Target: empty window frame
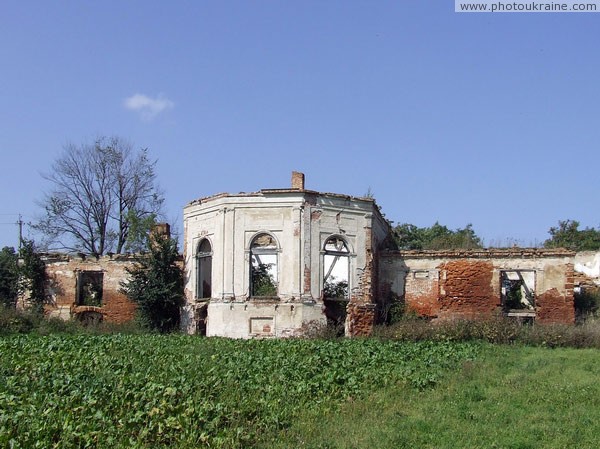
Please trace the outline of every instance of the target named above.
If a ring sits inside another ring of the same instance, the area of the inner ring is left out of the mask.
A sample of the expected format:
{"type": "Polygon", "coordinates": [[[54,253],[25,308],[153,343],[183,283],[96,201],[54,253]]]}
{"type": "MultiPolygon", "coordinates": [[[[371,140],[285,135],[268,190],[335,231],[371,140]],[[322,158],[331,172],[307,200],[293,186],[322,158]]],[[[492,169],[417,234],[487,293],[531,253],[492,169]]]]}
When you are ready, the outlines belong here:
{"type": "Polygon", "coordinates": [[[506,270],[501,272],[501,296],[503,309],[508,312],[511,311],[535,311],[535,271],[531,270],[506,270]]]}
{"type": "Polygon", "coordinates": [[[101,307],[102,305],[103,289],[103,271],[78,271],[76,279],[76,304],[79,306],[90,306],[101,307]]]}
{"type": "Polygon", "coordinates": [[[323,279],[323,297],[327,299],[349,300],[349,284],[350,252],[344,239],[337,236],[332,236],[327,239],[324,244],[323,269],[324,276],[323,279]]]}
{"type": "Polygon", "coordinates": [[[250,293],[251,297],[276,297],[278,293],[278,248],[276,240],[270,234],[262,233],[253,238],[250,247],[250,258],[251,262],[250,271],[250,293]]]}
{"type": "Polygon", "coordinates": [[[212,294],[212,248],[209,239],[204,239],[197,245],[196,260],[196,299],[206,299],[211,298],[212,294]]]}

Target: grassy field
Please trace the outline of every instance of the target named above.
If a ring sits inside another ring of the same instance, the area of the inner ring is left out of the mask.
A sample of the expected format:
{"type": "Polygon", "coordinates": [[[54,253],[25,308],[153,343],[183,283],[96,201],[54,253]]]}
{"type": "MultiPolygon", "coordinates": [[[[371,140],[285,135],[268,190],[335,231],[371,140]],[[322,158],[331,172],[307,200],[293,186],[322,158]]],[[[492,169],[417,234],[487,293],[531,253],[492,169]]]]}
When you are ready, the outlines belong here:
{"type": "Polygon", "coordinates": [[[466,361],[449,377],[434,388],[422,390],[401,387],[377,391],[365,399],[345,403],[338,413],[305,414],[276,440],[264,442],[263,447],[360,448],[597,448],[600,444],[600,352],[595,349],[551,349],[516,346],[489,346],[483,349],[476,361],[466,361]]]}
{"type": "Polygon", "coordinates": [[[556,349],[453,342],[403,342],[353,339],[331,340],[262,340],[244,341],[176,335],[17,335],[0,338],[0,448],[125,448],[270,447],[297,448],[596,448],[600,439],[600,354],[596,349],[556,349]]]}

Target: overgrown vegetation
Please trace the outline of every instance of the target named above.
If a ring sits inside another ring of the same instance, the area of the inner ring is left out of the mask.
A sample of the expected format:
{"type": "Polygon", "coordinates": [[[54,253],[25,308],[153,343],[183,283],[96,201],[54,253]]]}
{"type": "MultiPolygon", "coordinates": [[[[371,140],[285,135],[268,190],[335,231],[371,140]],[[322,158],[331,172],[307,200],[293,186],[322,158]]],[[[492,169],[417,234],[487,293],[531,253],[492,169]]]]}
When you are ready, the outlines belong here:
{"type": "Polygon", "coordinates": [[[45,447],[149,448],[252,447],[267,434],[276,436],[280,430],[289,427],[301,413],[336,410],[343,401],[362,399],[380,389],[405,385],[412,389],[423,390],[438,384],[449,370],[477,356],[478,345],[441,342],[403,343],[355,339],[325,341],[301,339],[248,341],[175,335],[156,335],[64,336],[53,335],[48,337],[24,336],[0,338],[0,447],[22,448],[45,447]]]}
{"type": "MultiPolygon", "coordinates": [[[[483,247],[483,241],[476,233],[471,224],[467,224],[464,228],[453,230],[437,222],[429,227],[421,227],[408,223],[399,224],[393,228],[393,235],[396,246],[402,250],[435,250],[458,249],[475,249],[483,247]]],[[[543,242],[544,248],[565,248],[575,251],[595,251],[600,250],[600,229],[590,227],[581,230],[579,221],[567,219],[563,221],[559,221],[558,226],[549,228],[550,238],[543,242]]]]}
{"type": "Polygon", "coordinates": [[[45,286],[46,277],[45,266],[40,256],[37,252],[33,241],[23,240],[19,252],[15,252],[14,248],[4,247],[0,253],[0,306],[11,309],[16,306],[18,296],[23,295],[27,300],[26,306],[35,313],[42,314],[44,305],[47,301],[45,286]]]}
{"type": "Polygon", "coordinates": [[[180,320],[180,309],[183,304],[183,271],[177,263],[179,255],[178,254],[177,243],[174,239],[154,233],[148,244],[149,253],[139,257],[137,266],[126,269],[129,279],[121,284],[123,293],[138,306],[136,312],[140,321],[150,329],[162,332],[170,332],[179,328],[180,320]]]}
{"type": "Polygon", "coordinates": [[[578,323],[581,323],[594,318],[598,318],[598,312],[600,308],[600,287],[586,287],[580,291],[574,294],[574,300],[576,319],[578,323]]]}
{"type": "Polygon", "coordinates": [[[323,296],[326,298],[348,298],[348,284],[347,280],[343,279],[337,281],[334,276],[330,276],[326,281],[323,286],[323,296]]]}
{"type": "Polygon", "coordinates": [[[417,317],[406,317],[391,325],[376,327],[375,336],[382,339],[389,339],[397,341],[484,341],[497,344],[517,344],[548,347],[600,348],[600,320],[590,318],[581,324],[577,325],[567,324],[523,324],[515,320],[502,317],[486,320],[460,320],[433,322],[417,317]]]}
{"type": "Polygon", "coordinates": [[[425,227],[421,228],[407,223],[398,225],[393,229],[395,241],[399,249],[410,250],[433,250],[456,249],[474,249],[482,247],[482,241],[476,234],[471,224],[453,231],[437,222],[430,227],[425,227]]]}
{"type": "Polygon", "coordinates": [[[3,306],[7,308],[15,307],[18,295],[18,280],[19,276],[18,263],[18,256],[13,247],[4,247],[0,252],[0,306],[3,306]]]}
{"type": "Polygon", "coordinates": [[[42,315],[44,310],[43,308],[47,301],[48,297],[45,289],[46,277],[45,265],[36,249],[35,245],[33,241],[23,240],[19,252],[20,265],[19,268],[19,290],[24,294],[28,301],[29,308],[35,313],[42,315]]]}
{"type": "Polygon", "coordinates": [[[33,334],[37,335],[66,334],[102,335],[115,333],[134,334],[149,334],[148,330],[135,321],[124,323],[98,322],[92,323],[84,323],[78,320],[66,320],[56,317],[50,317],[35,313],[29,310],[22,310],[0,306],[0,336],[5,336],[19,334],[33,334]]]}
{"type": "Polygon", "coordinates": [[[586,227],[585,229],[579,229],[580,222],[574,220],[567,220],[563,221],[559,221],[558,227],[551,227],[549,231],[551,237],[543,243],[545,248],[565,248],[577,251],[594,251],[600,249],[600,230],[593,228],[586,227]]]}
{"type": "Polygon", "coordinates": [[[261,297],[271,297],[277,295],[277,289],[276,282],[270,271],[272,268],[273,264],[263,263],[251,264],[252,296],[261,297]]]}

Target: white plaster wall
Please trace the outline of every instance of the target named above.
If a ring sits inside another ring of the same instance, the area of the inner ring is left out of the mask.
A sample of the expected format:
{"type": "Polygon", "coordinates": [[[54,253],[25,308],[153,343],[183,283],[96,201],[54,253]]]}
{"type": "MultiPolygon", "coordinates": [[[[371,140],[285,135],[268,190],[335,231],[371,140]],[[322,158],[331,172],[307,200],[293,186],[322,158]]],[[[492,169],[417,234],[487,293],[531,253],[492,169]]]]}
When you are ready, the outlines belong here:
{"type": "Polygon", "coordinates": [[[356,288],[366,262],[366,228],[372,228],[374,202],[333,195],[286,191],[213,197],[187,206],[184,210],[184,231],[185,287],[188,306],[183,308],[189,316],[183,318],[189,332],[194,328],[192,317],[196,287],[196,262],[194,257],[199,241],[208,237],[212,246],[212,298],[208,307],[207,335],[247,338],[253,336],[249,325],[251,319],[272,317],[274,324],[271,333],[275,336],[285,336],[300,328],[303,322],[312,321],[325,322],[321,298],[323,272],[322,263],[324,242],[330,236],[339,235],[347,241],[350,252],[350,289],[356,288]],[[249,298],[250,278],[249,246],[253,238],[262,231],[271,234],[278,242],[278,303],[270,304],[249,298]],[[310,290],[305,292],[305,266],[310,270],[310,290]]]}
{"type": "Polygon", "coordinates": [[[305,215],[310,221],[310,245],[311,293],[312,297],[320,300],[323,284],[323,252],[325,241],[333,235],[341,236],[347,243],[350,254],[349,259],[350,263],[349,288],[351,292],[357,289],[360,276],[366,265],[366,249],[367,243],[366,228],[372,228],[373,216],[373,203],[368,201],[360,201],[348,198],[328,197],[319,197],[316,205],[310,207],[305,215]]]}
{"type": "Polygon", "coordinates": [[[293,303],[263,304],[255,302],[210,303],[208,307],[208,317],[207,336],[225,336],[233,338],[272,337],[289,337],[298,334],[303,324],[313,321],[325,324],[326,320],[320,305],[305,305],[301,303],[293,303]],[[272,322],[272,328],[270,332],[251,333],[251,324],[253,319],[260,319],[272,322]]]}
{"type": "Polygon", "coordinates": [[[600,252],[592,251],[585,251],[583,252],[579,252],[575,255],[574,262],[574,270],[587,276],[593,279],[596,284],[600,285],[600,252]]]}
{"type": "Polygon", "coordinates": [[[186,296],[190,302],[195,298],[195,263],[194,254],[199,241],[203,238],[210,238],[213,249],[212,293],[213,299],[230,300],[244,300],[248,298],[250,273],[249,268],[249,248],[251,240],[260,232],[267,232],[277,239],[279,249],[278,256],[278,294],[283,301],[298,297],[300,293],[300,247],[295,236],[299,232],[301,198],[297,195],[282,196],[275,198],[266,197],[257,195],[249,197],[228,197],[209,200],[206,205],[192,205],[185,209],[184,216],[186,235],[186,296]]]}

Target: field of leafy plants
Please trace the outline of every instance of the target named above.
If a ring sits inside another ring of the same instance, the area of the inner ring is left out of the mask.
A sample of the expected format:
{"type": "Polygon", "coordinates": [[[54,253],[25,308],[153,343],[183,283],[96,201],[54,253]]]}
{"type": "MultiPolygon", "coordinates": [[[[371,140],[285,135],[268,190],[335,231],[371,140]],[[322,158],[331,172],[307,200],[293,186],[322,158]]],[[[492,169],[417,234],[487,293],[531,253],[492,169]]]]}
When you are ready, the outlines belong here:
{"type": "Polygon", "coordinates": [[[0,447],[12,448],[177,447],[251,447],[266,434],[288,427],[300,411],[334,410],[348,400],[364,397],[374,391],[401,384],[421,389],[435,385],[448,369],[477,355],[478,345],[467,343],[428,342],[404,343],[371,339],[315,340],[256,340],[246,341],[176,335],[116,335],[17,335],[0,338],[0,447]]]}

